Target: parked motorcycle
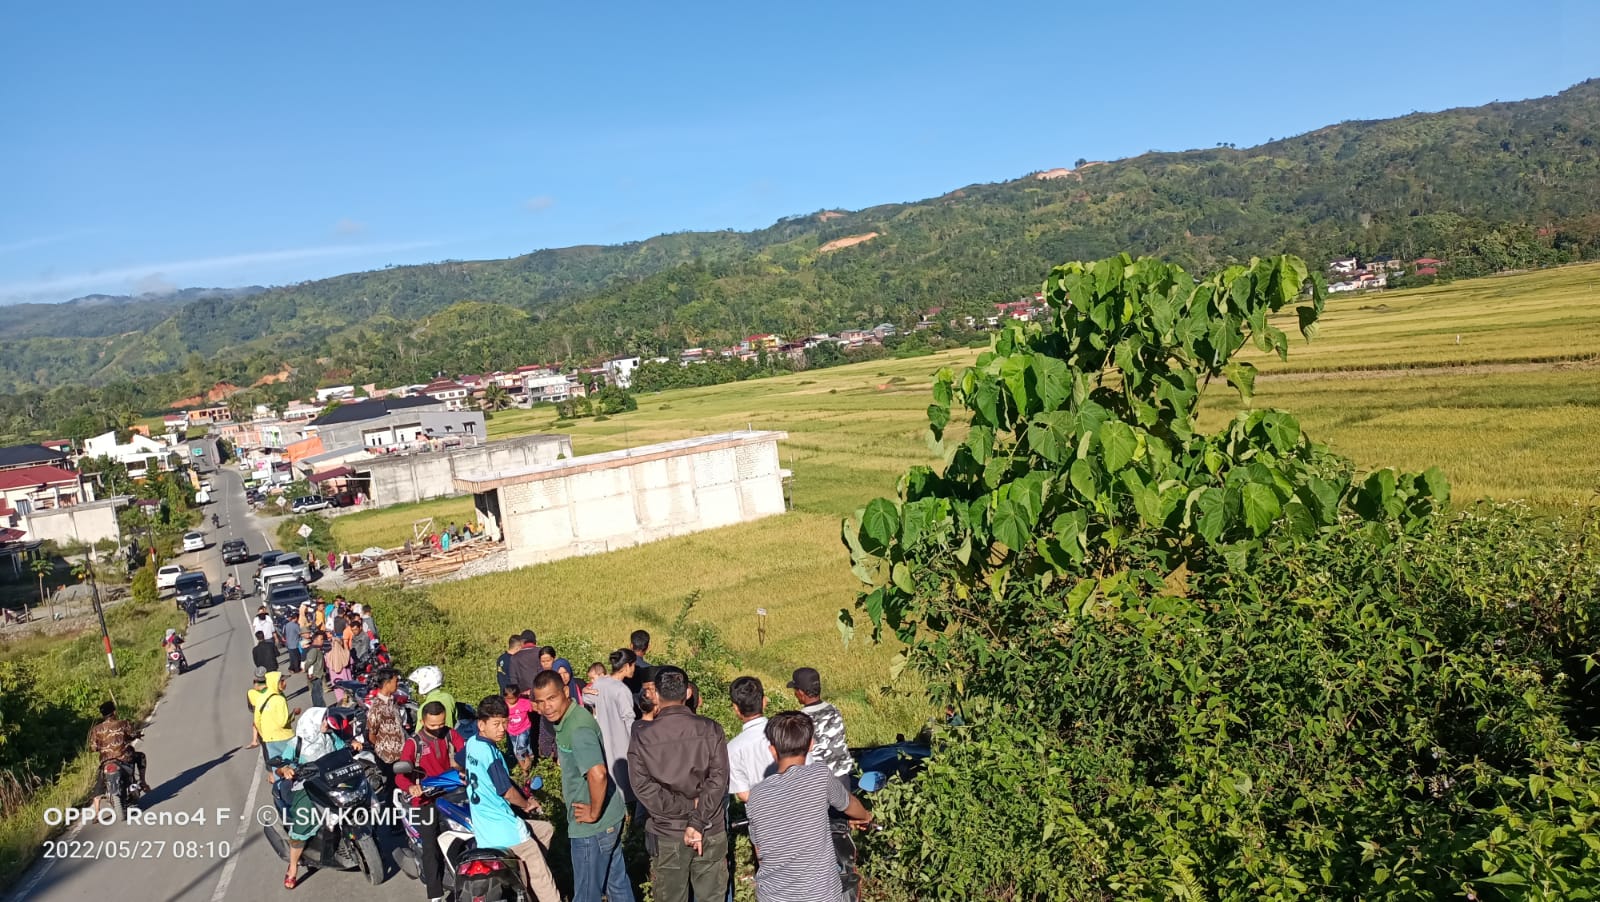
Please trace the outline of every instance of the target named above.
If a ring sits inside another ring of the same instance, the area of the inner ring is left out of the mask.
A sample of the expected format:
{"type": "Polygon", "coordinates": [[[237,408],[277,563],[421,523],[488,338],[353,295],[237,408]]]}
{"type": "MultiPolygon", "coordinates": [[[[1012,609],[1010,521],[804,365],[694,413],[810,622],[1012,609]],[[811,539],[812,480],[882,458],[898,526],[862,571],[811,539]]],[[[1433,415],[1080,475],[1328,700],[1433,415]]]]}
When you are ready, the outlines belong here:
{"type": "Polygon", "coordinates": [[[167,672],[170,674],[181,674],[186,672],[188,668],[188,662],[180,647],[169,647],[167,653],[167,672]]]}
{"type": "MultiPolygon", "coordinates": [[[[301,863],[309,867],[362,872],[373,886],[383,883],[384,866],[375,834],[373,820],[368,814],[355,812],[374,810],[374,792],[365,762],[349,749],[340,749],[311,762],[295,764],[296,774],[316,806],[319,829],[306,843],[301,863]]],[[[263,827],[265,838],[282,860],[287,862],[289,849],[286,829],[277,824],[263,827]]],[[[274,758],[269,762],[274,768],[290,765],[284,758],[274,758]]]]}
{"type": "MultiPolygon", "coordinates": [[[[135,804],[142,797],[143,789],[138,783],[135,767],[132,761],[118,759],[105,762],[101,765],[105,787],[106,798],[110,805],[117,822],[121,822],[127,809],[135,804]]],[[[143,737],[141,732],[135,738],[143,737]]]]}
{"type": "MultiPolygon", "coordinates": [[[[479,856],[472,832],[465,780],[458,771],[450,771],[438,776],[421,779],[422,795],[409,802],[414,807],[431,804],[436,807],[440,823],[439,842],[444,863],[443,885],[453,899],[514,900],[527,897],[527,890],[522,885],[520,865],[516,857],[499,850],[483,850],[486,854],[479,856]],[[500,865],[509,860],[509,871],[500,865]]],[[[402,872],[414,879],[420,879],[423,859],[422,837],[408,817],[405,822],[407,845],[398,851],[397,862],[402,872]]],[[[526,796],[543,787],[542,779],[537,777],[521,789],[526,796]]],[[[412,767],[407,761],[396,764],[396,773],[409,773],[412,767]]]]}

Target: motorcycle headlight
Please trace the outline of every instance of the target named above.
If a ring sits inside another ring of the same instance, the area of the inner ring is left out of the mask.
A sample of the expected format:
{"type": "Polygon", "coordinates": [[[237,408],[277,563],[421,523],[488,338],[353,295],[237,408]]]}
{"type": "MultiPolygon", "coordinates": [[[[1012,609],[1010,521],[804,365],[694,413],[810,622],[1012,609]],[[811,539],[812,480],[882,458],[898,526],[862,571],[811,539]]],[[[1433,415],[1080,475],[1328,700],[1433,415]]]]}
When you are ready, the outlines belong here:
{"type": "Polygon", "coordinates": [[[330,791],[329,795],[335,802],[341,805],[352,805],[360,802],[363,798],[363,793],[357,789],[335,788],[330,791]]]}

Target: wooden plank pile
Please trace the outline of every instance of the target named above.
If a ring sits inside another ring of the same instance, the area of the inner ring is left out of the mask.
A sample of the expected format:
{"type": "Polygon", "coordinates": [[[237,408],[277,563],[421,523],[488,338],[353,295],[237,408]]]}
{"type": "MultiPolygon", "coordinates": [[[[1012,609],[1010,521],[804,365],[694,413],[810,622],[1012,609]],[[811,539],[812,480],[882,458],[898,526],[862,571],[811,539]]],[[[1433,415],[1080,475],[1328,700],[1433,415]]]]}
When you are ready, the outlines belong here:
{"type": "Polygon", "coordinates": [[[380,561],[391,561],[398,565],[401,578],[408,582],[433,579],[453,573],[468,563],[483,558],[501,549],[501,545],[486,538],[476,538],[453,544],[449,551],[438,550],[427,544],[414,544],[409,551],[404,548],[387,549],[382,555],[364,555],[343,574],[347,580],[364,581],[380,577],[380,561]]]}

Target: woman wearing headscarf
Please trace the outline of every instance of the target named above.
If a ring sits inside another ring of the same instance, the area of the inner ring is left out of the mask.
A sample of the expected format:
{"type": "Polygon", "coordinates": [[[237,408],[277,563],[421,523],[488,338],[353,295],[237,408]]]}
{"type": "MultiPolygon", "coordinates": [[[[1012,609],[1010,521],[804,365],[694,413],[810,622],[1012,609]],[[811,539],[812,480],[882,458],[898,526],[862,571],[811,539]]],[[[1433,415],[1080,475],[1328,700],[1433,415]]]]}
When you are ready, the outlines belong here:
{"type": "Polygon", "coordinates": [[[332,639],[324,652],[324,664],[328,678],[333,687],[336,704],[342,704],[346,692],[338,686],[339,682],[352,679],[352,659],[348,646],[337,634],[332,639]]]}
{"type": "Polygon", "coordinates": [[[286,890],[296,886],[300,862],[306,842],[315,835],[318,829],[316,806],[296,774],[297,766],[314,762],[345,746],[339,736],[327,730],[327,708],[314,707],[305,711],[297,721],[291,753],[284,756],[290,763],[278,770],[279,780],[274,787],[274,793],[284,814],[289,850],[288,868],[284,883],[286,890]]]}
{"type": "Polygon", "coordinates": [[[571,664],[566,658],[556,658],[553,663],[552,669],[556,671],[561,677],[568,693],[574,703],[580,706],[584,705],[583,691],[585,686],[584,682],[576,678],[571,664]]]}

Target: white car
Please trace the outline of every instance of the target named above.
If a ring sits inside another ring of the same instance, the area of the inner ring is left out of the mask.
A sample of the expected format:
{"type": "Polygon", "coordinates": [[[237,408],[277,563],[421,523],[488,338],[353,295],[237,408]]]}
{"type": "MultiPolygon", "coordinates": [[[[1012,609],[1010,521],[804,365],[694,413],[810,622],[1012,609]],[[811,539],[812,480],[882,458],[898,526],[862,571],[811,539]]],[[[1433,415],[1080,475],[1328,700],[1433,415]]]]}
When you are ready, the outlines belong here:
{"type": "Polygon", "coordinates": [[[156,583],[158,591],[170,590],[175,589],[177,579],[186,570],[179,564],[168,564],[160,567],[156,573],[156,583]]]}
{"type": "Polygon", "coordinates": [[[189,532],[184,535],[182,545],[182,552],[204,551],[206,543],[204,534],[199,532],[189,532]]]}

